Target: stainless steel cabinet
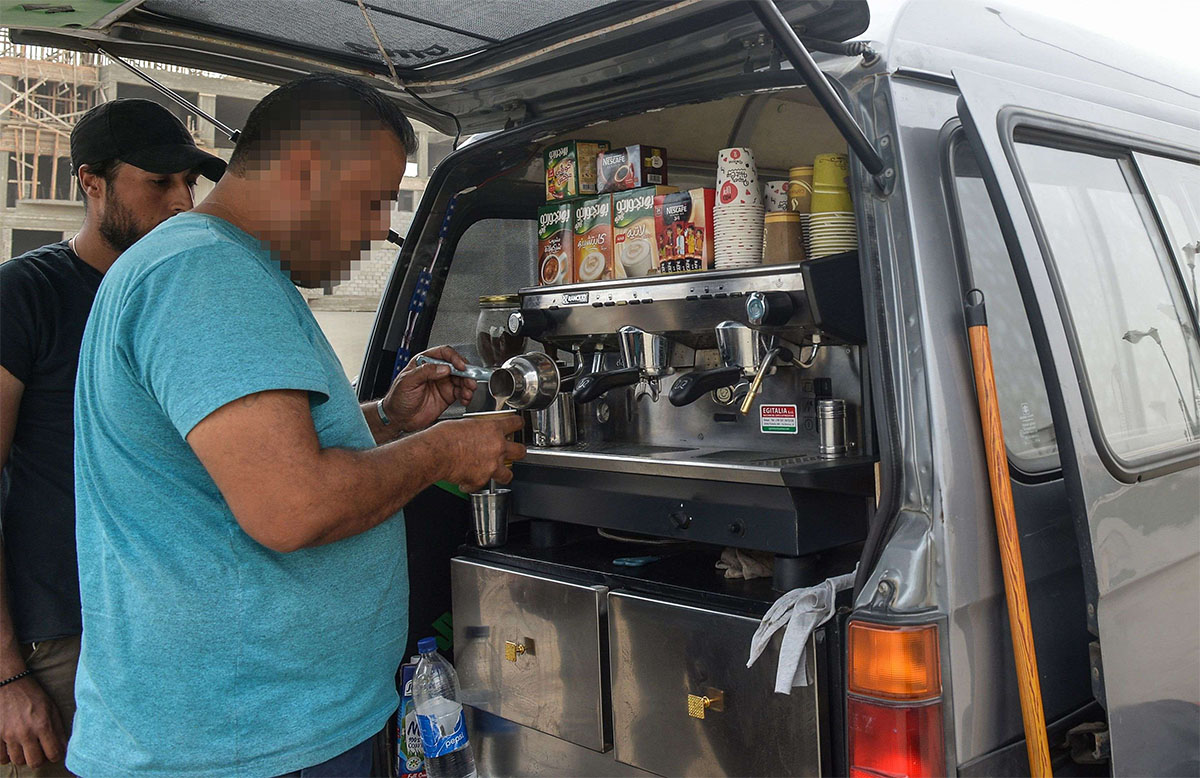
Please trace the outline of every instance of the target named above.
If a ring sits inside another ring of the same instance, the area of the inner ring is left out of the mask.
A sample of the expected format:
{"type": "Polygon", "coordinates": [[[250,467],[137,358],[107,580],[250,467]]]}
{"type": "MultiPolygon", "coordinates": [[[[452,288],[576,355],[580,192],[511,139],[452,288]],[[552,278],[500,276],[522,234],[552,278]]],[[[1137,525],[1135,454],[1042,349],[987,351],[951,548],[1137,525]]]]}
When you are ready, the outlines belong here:
{"type": "MultiPolygon", "coordinates": [[[[818,775],[821,768],[816,685],[794,689],[789,696],[773,693],[780,634],[751,670],[744,667],[758,620],[614,591],[608,597],[608,611],[615,757],[619,761],[662,775],[818,775]]],[[[815,654],[810,641],[809,663],[815,654]]]]}
{"type": "Polygon", "coordinates": [[[606,587],[580,585],[492,566],[460,558],[452,560],[452,588],[456,666],[466,703],[498,716],[597,751],[607,751],[611,742],[607,701],[605,627],[606,587]]]}

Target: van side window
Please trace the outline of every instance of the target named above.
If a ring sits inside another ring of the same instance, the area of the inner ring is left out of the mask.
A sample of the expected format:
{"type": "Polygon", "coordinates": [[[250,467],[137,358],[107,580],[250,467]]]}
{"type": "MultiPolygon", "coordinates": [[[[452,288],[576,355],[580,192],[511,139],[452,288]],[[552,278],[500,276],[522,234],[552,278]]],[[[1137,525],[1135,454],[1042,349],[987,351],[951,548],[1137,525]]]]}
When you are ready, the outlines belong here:
{"type": "Polygon", "coordinates": [[[429,342],[430,346],[450,344],[472,364],[482,364],[475,343],[475,331],[479,310],[479,296],[515,293],[518,289],[535,285],[534,262],[530,247],[536,245],[536,225],[533,220],[513,219],[483,219],[470,225],[459,239],[434,317],[429,342]],[[507,262],[504,257],[528,256],[528,262],[507,262]]]}
{"type": "Polygon", "coordinates": [[[952,144],[951,161],[959,227],[972,278],[969,284],[985,292],[997,387],[1006,444],[1013,466],[1026,473],[1046,472],[1059,468],[1058,449],[1048,398],[1031,331],[1013,269],[995,214],[973,153],[965,139],[959,138],[952,144]]]}
{"type": "Polygon", "coordinates": [[[1200,413],[1200,354],[1185,301],[1161,243],[1161,235],[1144,194],[1134,188],[1131,159],[1019,142],[1016,146],[1020,167],[1046,240],[1068,319],[1076,358],[1082,366],[1094,429],[1120,467],[1128,470],[1192,444],[1197,438],[1196,418],[1200,413]]]}
{"type": "Polygon", "coordinates": [[[1200,165],[1135,152],[1134,158],[1147,184],[1150,195],[1163,221],[1172,255],[1178,265],[1185,289],[1192,301],[1194,308],[1197,304],[1197,263],[1200,252],[1200,165]]]}

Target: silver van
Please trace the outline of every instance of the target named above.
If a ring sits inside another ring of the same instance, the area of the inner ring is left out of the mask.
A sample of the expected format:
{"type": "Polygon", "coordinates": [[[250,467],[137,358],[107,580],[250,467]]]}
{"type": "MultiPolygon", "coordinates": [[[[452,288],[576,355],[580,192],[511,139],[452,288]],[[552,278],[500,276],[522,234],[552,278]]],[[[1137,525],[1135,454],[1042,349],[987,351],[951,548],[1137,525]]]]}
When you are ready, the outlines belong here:
{"type": "Polygon", "coordinates": [[[467,501],[434,488],[408,506],[412,641],[453,615],[454,657],[472,708],[471,737],[482,775],[1030,775],[964,305],[970,289],[984,293],[1049,749],[1055,772],[1090,775],[1200,774],[1200,387],[1196,257],[1200,249],[1200,83],[1108,40],[991,3],[914,0],[882,41],[854,42],[870,21],[865,0],[784,0],[765,2],[576,0],[470,3],[337,2],[144,0],[74,26],[13,29],[14,41],[109,52],[280,82],[317,69],[361,74],[392,94],[415,117],[462,141],[433,174],[382,299],[358,385],[363,400],[381,394],[404,359],[427,344],[450,343],[478,364],[497,363],[500,348],[548,353],[578,389],[554,435],[530,428],[530,456],[516,465],[508,542],[492,549],[474,544],[467,501]],[[617,147],[645,143],[668,148],[671,186],[713,187],[720,148],[752,147],[761,177],[775,180],[821,152],[847,153],[858,250],[799,262],[551,286],[536,284],[537,210],[545,199],[542,151],[560,140],[600,138],[617,147]],[[746,664],[759,622],[785,593],[833,581],[828,618],[800,645],[778,632],[750,668],[746,664]],[[830,399],[841,400],[840,448],[822,435],[830,399]],[[713,566],[722,555],[737,569],[765,566],[768,577],[727,578],[713,566]],[[792,686],[776,664],[799,655],[807,685],[792,686]],[[740,359],[724,347],[731,332],[752,344],[740,359]],[[630,326],[654,354],[621,345],[630,326]],[[769,430],[763,405],[788,418],[769,430]],[[751,373],[762,382],[742,414],[751,373]]]}

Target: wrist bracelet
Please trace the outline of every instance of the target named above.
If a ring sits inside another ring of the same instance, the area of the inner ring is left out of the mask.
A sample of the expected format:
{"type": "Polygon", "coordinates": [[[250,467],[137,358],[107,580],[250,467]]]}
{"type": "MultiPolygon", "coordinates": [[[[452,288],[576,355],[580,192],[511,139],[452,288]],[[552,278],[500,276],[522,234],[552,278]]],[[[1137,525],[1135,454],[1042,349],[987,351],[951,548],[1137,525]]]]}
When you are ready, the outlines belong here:
{"type": "Polygon", "coordinates": [[[33,670],[27,669],[26,670],[5,680],[0,681],[0,687],[4,686],[27,676],[31,675],[32,671],[33,670]]]}
{"type": "Polygon", "coordinates": [[[390,426],[392,422],[385,412],[383,406],[383,399],[381,399],[376,402],[376,410],[381,423],[386,426],[390,426]]]}

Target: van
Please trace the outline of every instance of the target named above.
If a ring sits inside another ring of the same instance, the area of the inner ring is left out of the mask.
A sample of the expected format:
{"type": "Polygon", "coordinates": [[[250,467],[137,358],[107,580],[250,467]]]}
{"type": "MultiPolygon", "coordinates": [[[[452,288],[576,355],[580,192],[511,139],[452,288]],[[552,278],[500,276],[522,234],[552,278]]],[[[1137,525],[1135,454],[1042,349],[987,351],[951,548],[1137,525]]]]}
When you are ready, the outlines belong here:
{"type": "Polygon", "coordinates": [[[864,0],[419,4],[326,3],[319,27],[275,2],[146,0],[80,26],[13,29],[13,41],[107,52],[279,82],[316,69],[360,74],[391,94],[417,119],[456,136],[458,149],[434,171],[383,295],[357,386],[362,400],[380,396],[407,355],[446,342],[478,364],[496,356],[478,345],[477,314],[508,306],[509,336],[560,361],[564,372],[603,379],[605,391],[576,404],[573,443],[537,446],[515,468],[508,543],[484,549],[469,538],[470,506],[460,495],[432,488],[408,506],[412,641],[449,611],[478,766],[487,775],[1030,775],[964,304],[971,289],[984,298],[1051,763],[1060,774],[1193,775],[1200,771],[1200,391],[1196,256],[1200,249],[1200,102],[1194,77],[1134,58],[1118,43],[992,3],[914,0],[880,42],[855,42],[870,20],[864,0]],[[668,149],[670,186],[685,190],[714,186],[720,149],[752,148],[761,178],[787,180],[789,169],[828,152],[847,154],[857,250],[802,262],[538,287],[537,210],[546,200],[542,154],[550,145],[581,139],[668,149]],[[786,591],[843,582],[802,652],[801,686],[776,664],[801,648],[777,632],[753,666],[746,666],[759,621],[786,591]],[[718,346],[717,326],[731,322],[755,342],[799,347],[771,365],[754,356],[760,393],[739,413],[749,375],[721,385],[710,373],[735,366],[718,346]],[[621,350],[621,327],[634,327],[669,353],[654,371],[621,350]],[[820,401],[843,400],[845,452],[822,450],[820,401]],[[716,388],[675,406],[672,382],[703,375],[716,388]],[[722,555],[735,571],[768,566],[768,577],[726,579],[713,566],[722,555]],[[380,42],[362,20],[368,8],[380,42]]]}

